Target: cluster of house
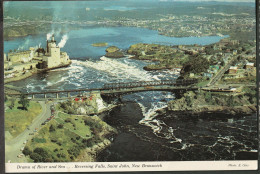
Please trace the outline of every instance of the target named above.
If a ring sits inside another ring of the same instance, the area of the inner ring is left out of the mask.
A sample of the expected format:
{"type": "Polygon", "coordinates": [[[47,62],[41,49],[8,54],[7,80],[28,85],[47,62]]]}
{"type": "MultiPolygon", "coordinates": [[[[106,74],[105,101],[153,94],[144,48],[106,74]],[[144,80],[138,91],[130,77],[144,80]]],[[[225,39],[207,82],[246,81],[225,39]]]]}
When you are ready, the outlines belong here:
{"type": "MultiPolygon", "coordinates": [[[[233,73],[233,75],[237,73],[239,68],[237,67],[239,66],[231,66],[228,71],[229,72],[227,73],[232,75],[233,73]]],[[[244,69],[247,70],[251,70],[255,69],[255,67],[254,63],[251,63],[249,62],[245,64],[244,69]]]]}
{"type": "MultiPolygon", "coordinates": [[[[242,69],[237,66],[230,66],[230,67],[226,73],[229,75],[236,76],[240,75],[241,76],[245,75],[243,73],[247,71],[251,71],[256,69],[255,64],[253,63],[247,62],[249,63],[246,63],[242,69]],[[242,74],[240,73],[239,75],[238,71],[241,70],[243,70],[239,72],[243,72],[242,74]]],[[[219,65],[211,65],[208,70],[207,72],[203,73],[203,76],[206,77],[210,78],[220,70],[221,66],[219,65]]],[[[194,77],[194,74],[189,75],[192,77],[194,77]]]]}

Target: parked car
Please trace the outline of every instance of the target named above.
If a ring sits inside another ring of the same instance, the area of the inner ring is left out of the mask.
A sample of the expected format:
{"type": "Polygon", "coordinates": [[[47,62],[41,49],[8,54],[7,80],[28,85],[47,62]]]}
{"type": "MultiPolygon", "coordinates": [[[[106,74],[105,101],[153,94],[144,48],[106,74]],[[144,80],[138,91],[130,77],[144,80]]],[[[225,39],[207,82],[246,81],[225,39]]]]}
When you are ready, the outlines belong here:
{"type": "Polygon", "coordinates": [[[21,158],[25,155],[24,154],[20,154],[16,157],[21,158]]]}

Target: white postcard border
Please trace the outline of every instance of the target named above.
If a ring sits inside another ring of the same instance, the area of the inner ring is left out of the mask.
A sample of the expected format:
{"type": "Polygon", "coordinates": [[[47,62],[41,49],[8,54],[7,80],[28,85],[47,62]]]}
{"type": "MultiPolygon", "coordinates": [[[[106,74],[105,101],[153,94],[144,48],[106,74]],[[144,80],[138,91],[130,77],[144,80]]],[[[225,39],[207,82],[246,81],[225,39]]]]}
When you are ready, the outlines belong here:
{"type": "Polygon", "coordinates": [[[168,162],[164,161],[160,162],[129,162],[78,162],[72,163],[74,162],[64,163],[6,163],[5,168],[6,166],[6,173],[30,173],[45,172],[43,173],[50,172],[117,172],[126,171],[124,172],[137,171],[204,171],[235,170],[258,170],[258,160],[251,160],[249,161],[174,161],[176,162],[170,161],[168,162]]]}

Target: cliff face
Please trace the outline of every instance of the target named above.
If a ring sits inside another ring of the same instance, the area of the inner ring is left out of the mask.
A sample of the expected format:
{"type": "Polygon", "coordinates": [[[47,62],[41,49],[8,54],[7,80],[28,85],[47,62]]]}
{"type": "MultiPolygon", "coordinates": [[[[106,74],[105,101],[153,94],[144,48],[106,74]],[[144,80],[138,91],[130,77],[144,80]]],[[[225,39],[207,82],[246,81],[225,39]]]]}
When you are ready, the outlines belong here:
{"type": "Polygon", "coordinates": [[[238,114],[248,114],[255,113],[256,111],[256,97],[252,92],[248,92],[244,91],[244,92],[240,94],[234,93],[213,93],[202,91],[198,93],[197,93],[190,91],[184,94],[181,98],[168,102],[168,110],[177,111],[191,111],[192,113],[213,112],[220,112],[233,115],[238,114]]]}
{"type": "Polygon", "coordinates": [[[60,104],[60,106],[64,111],[65,112],[71,114],[85,115],[96,114],[100,113],[112,107],[112,105],[108,105],[108,104],[104,102],[100,95],[100,93],[91,93],[91,95],[87,97],[76,97],[71,101],[67,101],[60,104]]]}

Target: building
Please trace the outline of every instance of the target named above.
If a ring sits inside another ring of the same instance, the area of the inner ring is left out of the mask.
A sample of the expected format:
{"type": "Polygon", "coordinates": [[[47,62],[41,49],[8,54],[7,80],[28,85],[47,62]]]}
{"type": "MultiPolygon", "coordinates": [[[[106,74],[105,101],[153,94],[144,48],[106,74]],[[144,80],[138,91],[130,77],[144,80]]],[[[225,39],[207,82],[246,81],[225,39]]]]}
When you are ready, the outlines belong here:
{"type": "Polygon", "coordinates": [[[45,48],[38,48],[36,51],[35,48],[31,47],[30,50],[11,53],[8,53],[8,57],[4,59],[7,61],[5,62],[11,62],[13,68],[19,71],[23,69],[34,69],[34,68],[41,69],[49,69],[54,68],[65,65],[70,64],[70,60],[69,57],[66,52],[61,52],[59,47],[56,44],[56,42],[53,35],[51,40],[47,41],[46,50],[43,49],[45,48]],[[21,67],[24,66],[24,68],[21,67]]]}
{"type": "Polygon", "coordinates": [[[235,66],[231,66],[228,71],[229,74],[236,74],[237,73],[237,69],[239,69],[235,66]]]}
{"type": "Polygon", "coordinates": [[[203,73],[204,78],[205,77],[212,78],[213,76],[213,74],[209,73],[203,73]]]}
{"type": "Polygon", "coordinates": [[[41,58],[41,61],[37,67],[37,68],[42,69],[49,68],[53,68],[64,65],[70,63],[70,61],[69,57],[66,52],[61,52],[59,47],[56,44],[56,40],[54,39],[54,35],[52,35],[52,37],[51,41],[48,41],[47,39],[46,51],[42,48],[40,48],[37,50],[38,54],[37,58],[41,58]]]}
{"type": "Polygon", "coordinates": [[[59,47],[56,44],[56,42],[53,34],[52,37],[50,41],[47,40],[46,49],[42,48],[38,48],[36,49],[32,47],[29,50],[16,52],[11,52],[4,56],[4,62],[5,76],[8,77],[14,77],[18,76],[22,73],[25,73],[29,71],[34,72],[62,67],[70,65],[71,62],[66,52],[61,52],[59,47]]]}
{"type": "Polygon", "coordinates": [[[245,65],[245,69],[249,70],[247,69],[253,69],[254,67],[254,63],[248,63],[245,65]]]}

